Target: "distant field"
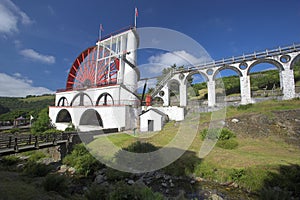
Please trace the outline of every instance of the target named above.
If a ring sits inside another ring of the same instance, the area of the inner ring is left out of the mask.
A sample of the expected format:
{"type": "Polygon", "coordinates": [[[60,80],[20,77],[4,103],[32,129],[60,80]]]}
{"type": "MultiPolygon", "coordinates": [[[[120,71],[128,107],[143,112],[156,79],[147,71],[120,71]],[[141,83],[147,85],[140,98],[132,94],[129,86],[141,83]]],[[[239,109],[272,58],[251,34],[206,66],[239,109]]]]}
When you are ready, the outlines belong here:
{"type": "Polygon", "coordinates": [[[24,98],[20,98],[21,101],[28,102],[34,102],[46,100],[53,100],[54,102],[55,96],[53,95],[48,95],[50,96],[46,95],[48,96],[39,96],[24,98]]]}

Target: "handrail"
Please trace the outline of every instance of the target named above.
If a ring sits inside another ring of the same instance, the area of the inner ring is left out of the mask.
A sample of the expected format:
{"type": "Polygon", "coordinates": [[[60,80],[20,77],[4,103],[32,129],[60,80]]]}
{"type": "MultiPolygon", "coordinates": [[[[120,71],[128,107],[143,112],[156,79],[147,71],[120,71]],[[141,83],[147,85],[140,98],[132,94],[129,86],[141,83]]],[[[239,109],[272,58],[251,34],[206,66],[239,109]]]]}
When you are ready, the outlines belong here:
{"type": "Polygon", "coordinates": [[[212,68],[221,65],[228,65],[240,62],[247,61],[259,58],[263,58],[280,55],[282,54],[300,51],[300,44],[294,44],[288,46],[275,48],[270,50],[267,49],[263,51],[258,52],[254,51],[253,53],[249,54],[245,54],[238,56],[234,57],[234,56],[229,58],[218,60],[214,60],[210,62],[206,63],[203,63],[195,65],[186,65],[184,69],[180,69],[176,70],[176,72],[180,72],[188,70],[203,69],[212,68]]]}

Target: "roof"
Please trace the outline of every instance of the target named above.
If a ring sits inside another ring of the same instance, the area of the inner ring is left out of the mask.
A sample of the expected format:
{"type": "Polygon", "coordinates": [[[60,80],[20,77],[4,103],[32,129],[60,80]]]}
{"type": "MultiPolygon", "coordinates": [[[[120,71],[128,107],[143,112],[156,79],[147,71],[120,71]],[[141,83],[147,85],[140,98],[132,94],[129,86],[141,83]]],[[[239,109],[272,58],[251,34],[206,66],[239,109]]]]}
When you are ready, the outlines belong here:
{"type": "Polygon", "coordinates": [[[169,116],[163,112],[153,108],[151,108],[146,111],[142,112],[142,114],[140,114],[140,116],[150,111],[153,111],[163,116],[169,116]]]}

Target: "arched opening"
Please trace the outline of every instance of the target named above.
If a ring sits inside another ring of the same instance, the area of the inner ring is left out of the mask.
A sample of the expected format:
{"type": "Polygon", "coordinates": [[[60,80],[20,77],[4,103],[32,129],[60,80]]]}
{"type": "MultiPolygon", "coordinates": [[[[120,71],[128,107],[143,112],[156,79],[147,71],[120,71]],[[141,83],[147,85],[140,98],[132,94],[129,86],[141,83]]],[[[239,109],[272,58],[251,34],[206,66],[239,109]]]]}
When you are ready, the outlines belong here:
{"type": "Polygon", "coordinates": [[[159,107],[163,106],[164,102],[162,98],[160,97],[156,97],[151,101],[151,105],[154,107],[159,107]]]}
{"type": "Polygon", "coordinates": [[[191,104],[194,102],[198,102],[202,103],[206,101],[207,101],[208,96],[207,83],[208,79],[206,75],[198,71],[193,71],[195,72],[191,72],[186,78],[185,83],[187,87],[187,93],[188,103],[191,104]]]}
{"type": "Polygon", "coordinates": [[[102,93],[98,98],[96,102],[96,106],[101,105],[114,105],[114,101],[113,98],[109,93],[105,92],[106,93],[102,93]]]}
{"type": "Polygon", "coordinates": [[[267,60],[263,59],[255,62],[250,66],[248,70],[248,74],[250,75],[251,93],[251,97],[256,99],[256,101],[261,100],[259,99],[270,97],[275,98],[279,96],[282,96],[282,87],[281,83],[280,72],[284,70],[281,64],[274,60],[267,60]]]}
{"type": "Polygon", "coordinates": [[[64,109],[62,109],[62,111],[61,109],[57,115],[56,119],[56,123],[71,123],[72,121],[71,115],[70,114],[68,110],[64,109]]]}
{"type": "Polygon", "coordinates": [[[82,93],[79,93],[76,95],[75,96],[71,102],[70,106],[91,106],[93,105],[92,100],[86,93],[80,92],[82,93]]]}
{"type": "Polygon", "coordinates": [[[58,102],[57,106],[68,106],[69,105],[67,100],[66,97],[61,97],[58,102]]]}
{"type": "Polygon", "coordinates": [[[97,111],[93,109],[89,109],[85,111],[82,115],[80,119],[80,121],[79,125],[85,125],[98,126],[103,127],[103,122],[101,117],[97,111]]]}
{"type": "Polygon", "coordinates": [[[293,69],[294,75],[295,86],[295,90],[296,94],[300,95],[300,53],[299,55],[295,57],[291,63],[291,69],[293,69]]]}
{"type": "Polygon", "coordinates": [[[169,92],[169,96],[170,106],[180,106],[180,84],[177,80],[173,79],[171,81],[170,80],[168,84],[169,92]]]}
{"type": "Polygon", "coordinates": [[[225,97],[226,97],[226,101],[227,103],[231,102],[233,103],[242,101],[241,100],[240,77],[243,75],[242,74],[237,68],[230,66],[225,66],[216,70],[216,71],[213,77],[213,80],[215,80],[216,100],[217,104],[225,101],[225,97]]]}

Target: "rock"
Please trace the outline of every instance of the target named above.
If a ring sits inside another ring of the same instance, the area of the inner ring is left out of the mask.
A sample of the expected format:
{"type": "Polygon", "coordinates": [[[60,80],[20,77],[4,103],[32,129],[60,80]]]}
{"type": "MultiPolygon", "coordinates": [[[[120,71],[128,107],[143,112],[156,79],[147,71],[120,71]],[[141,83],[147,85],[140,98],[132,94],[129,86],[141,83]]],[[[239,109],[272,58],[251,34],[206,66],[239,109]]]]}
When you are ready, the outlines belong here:
{"type": "Polygon", "coordinates": [[[68,168],[67,172],[68,170],[68,174],[69,172],[71,175],[75,174],[76,170],[74,167],[69,167],[71,168],[68,168]]]}
{"type": "Polygon", "coordinates": [[[169,175],[165,175],[163,176],[164,180],[169,180],[171,177],[169,175]]]}
{"type": "Polygon", "coordinates": [[[175,186],[174,183],[171,182],[170,185],[170,187],[174,188],[173,187],[175,186]]]}
{"type": "Polygon", "coordinates": [[[195,180],[191,180],[190,182],[191,184],[195,184],[196,181],[195,180]]]}
{"type": "Polygon", "coordinates": [[[164,187],[167,187],[167,183],[163,182],[161,185],[164,187]]]}
{"type": "Polygon", "coordinates": [[[68,168],[66,165],[61,165],[59,171],[58,169],[58,173],[66,173],[66,172],[68,168]]]}
{"type": "Polygon", "coordinates": [[[209,199],[214,200],[223,200],[223,198],[216,194],[212,194],[209,199]]]}
{"type": "Polygon", "coordinates": [[[147,187],[143,181],[143,179],[141,178],[137,180],[134,184],[141,187],[147,187]]]}
{"type": "Polygon", "coordinates": [[[100,174],[101,175],[97,175],[94,181],[95,183],[100,184],[104,182],[105,180],[105,179],[104,175],[100,174]]]}
{"type": "Polygon", "coordinates": [[[129,180],[126,182],[130,185],[133,185],[134,183],[134,181],[133,180],[129,180]]]}
{"type": "Polygon", "coordinates": [[[159,179],[163,176],[161,174],[156,174],[155,179],[159,179]]]}
{"type": "Polygon", "coordinates": [[[238,119],[234,118],[230,121],[233,123],[238,123],[240,121],[238,119]]]}
{"type": "Polygon", "coordinates": [[[195,179],[197,182],[201,182],[205,180],[204,179],[200,177],[195,177],[195,179]]]}
{"type": "Polygon", "coordinates": [[[19,169],[23,169],[25,165],[22,163],[20,164],[19,164],[16,166],[18,170],[19,169]]]}

